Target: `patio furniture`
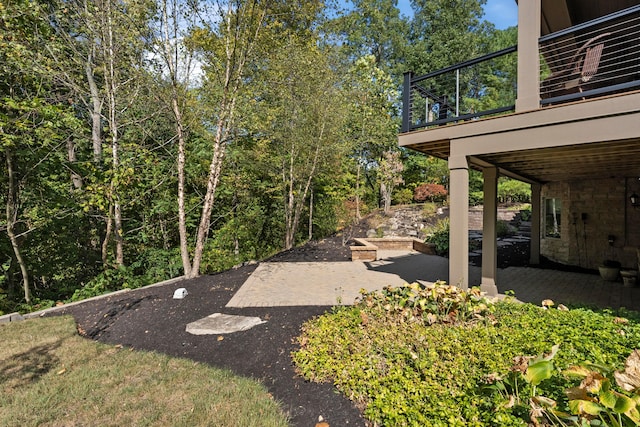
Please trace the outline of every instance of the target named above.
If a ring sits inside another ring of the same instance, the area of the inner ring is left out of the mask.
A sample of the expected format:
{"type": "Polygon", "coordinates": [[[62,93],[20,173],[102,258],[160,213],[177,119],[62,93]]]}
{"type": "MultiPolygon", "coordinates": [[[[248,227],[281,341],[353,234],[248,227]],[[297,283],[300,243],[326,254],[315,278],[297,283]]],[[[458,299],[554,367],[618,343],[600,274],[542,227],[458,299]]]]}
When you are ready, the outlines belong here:
{"type": "Polygon", "coordinates": [[[604,38],[612,33],[604,33],[590,39],[579,48],[568,63],[566,67],[558,71],[553,73],[542,82],[541,98],[549,98],[579,92],[583,92],[583,87],[586,83],[590,82],[597,73],[604,46],[604,38]]]}

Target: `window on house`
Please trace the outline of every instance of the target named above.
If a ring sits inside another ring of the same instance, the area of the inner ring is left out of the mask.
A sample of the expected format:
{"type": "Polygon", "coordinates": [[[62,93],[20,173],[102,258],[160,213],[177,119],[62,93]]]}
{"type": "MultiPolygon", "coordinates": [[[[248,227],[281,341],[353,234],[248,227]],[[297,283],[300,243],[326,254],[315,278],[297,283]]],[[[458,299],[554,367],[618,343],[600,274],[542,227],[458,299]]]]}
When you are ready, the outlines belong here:
{"type": "Polygon", "coordinates": [[[561,212],[562,204],[560,199],[550,198],[545,200],[545,237],[559,238],[561,235],[561,212]]]}

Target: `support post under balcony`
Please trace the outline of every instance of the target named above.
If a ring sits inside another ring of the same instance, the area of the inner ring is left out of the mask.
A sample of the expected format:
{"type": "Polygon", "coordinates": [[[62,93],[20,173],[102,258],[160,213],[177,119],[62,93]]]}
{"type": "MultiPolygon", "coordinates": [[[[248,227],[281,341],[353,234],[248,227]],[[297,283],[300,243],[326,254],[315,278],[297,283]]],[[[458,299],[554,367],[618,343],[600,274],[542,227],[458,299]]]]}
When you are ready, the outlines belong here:
{"type": "Polygon", "coordinates": [[[541,196],[541,184],[531,184],[531,229],[530,252],[530,264],[535,265],[540,264],[541,240],[541,213],[542,209],[541,204],[542,203],[541,196]]]}
{"type": "Polygon", "coordinates": [[[468,253],[469,255],[468,234],[469,224],[468,220],[469,214],[469,166],[466,156],[453,156],[449,157],[448,164],[450,172],[450,223],[449,250],[449,283],[457,286],[463,289],[468,289],[469,285],[469,264],[468,253]]]}
{"type": "Polygon", "coordinates": [[[517,77],[517,87],[516,112],[523,112],[538,109],[540,106],[540,69],[539,46],[538,42],[541,32],[541,0],[524,0],[519,2],[518,7],[518,44],[517,77]]]}
{"type": "Polygon", "coordinates": [[[496,283],[497,271],[497,197],[498,171],[496,167],[487,167],[483,169],[483,179],[484,177],[483,189],[484,196],[483,203],[483,222],[482,245],[482,271],[481,290],[492,296],[496,296],[498,292],[496,283]]]}
{"type": "Polygon", "coordinates": [[[413,73],[411,72],[404,73],[403,96],[402,123],[402,127],[401,129],[402,133],[408,132],[410,130],[411,114],[411,81],[413,77],[413,73]]]}

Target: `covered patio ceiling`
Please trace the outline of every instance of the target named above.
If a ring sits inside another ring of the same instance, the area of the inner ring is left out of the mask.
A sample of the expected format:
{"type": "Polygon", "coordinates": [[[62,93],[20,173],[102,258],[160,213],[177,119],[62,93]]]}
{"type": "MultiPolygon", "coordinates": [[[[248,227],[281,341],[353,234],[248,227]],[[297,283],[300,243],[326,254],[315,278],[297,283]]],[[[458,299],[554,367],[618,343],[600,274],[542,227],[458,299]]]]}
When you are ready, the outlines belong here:
{"type": "Polygon", "coordinates": [[[614,141],[580,145],[518,151],[479,156],[480,160],[499,167],[504,172],[521,176],[540,183],[586,179],[618,177],[640,176],[640,138],[630,140],[614,141]]]}
{"type": "Polygon", "coordinates": [[[541,29],[543,35],[562,30],[571,26],[580,24],[639,4],[638,0],[542,0],[541,29]]]}
{"type": "MultiPolygon", "coordinates": [[[[566,181],[583,179],[640,176],[640,139],[604,142],[548,148],[523,150],[489,154],[474,156],[471,160],[471,165],[479,170],[484,166],[491,165],[499,167],[502,174],[532,182],[544,183],[558,181],[566,181]]],[[[449,145],[448,140],[436,143],[420,144],[409,148],[446,160],[449,156],[449,145]]]]}

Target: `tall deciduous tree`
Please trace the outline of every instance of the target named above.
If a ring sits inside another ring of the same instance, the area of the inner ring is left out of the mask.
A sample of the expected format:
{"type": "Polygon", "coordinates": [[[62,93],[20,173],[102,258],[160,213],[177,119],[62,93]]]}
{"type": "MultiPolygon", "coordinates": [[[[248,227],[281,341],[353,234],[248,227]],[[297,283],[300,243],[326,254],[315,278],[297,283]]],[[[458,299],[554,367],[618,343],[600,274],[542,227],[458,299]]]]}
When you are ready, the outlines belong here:
{"type": "Polygon", "coordinates": [[[483,40],[484,26],[481,20],[484,12],[482,7],[487,0],[412,0],[411,4],[414,11],[414,17],[411,24],[410,39],[410,48],[407,54],[407,71],[412,71],[417,74],[425,74],[478,56],[482,53],[484,45],[483,40]]]}
{"type": "Polygon", "coordinates": [[[82,115],[89,118],[94,165],[101,172],[91,177],[87,190],[88,205],[101,210],[105,221],[102,255],[103,265],[107,265],[110,246],[115,242],[115,263],[119,266],[124,266],[124,236],[122,187],[132,173],[131,169],[122,164],[122,138],[130,127],[138,124],[144,120],[145,115],[134,117],[129,113],[138,96],[146,74],[145,55],[149,33],[149,21],[155,4],[148,0],[101,0],[93,2],[86,0],[61,0],[52,3],[51,24],[56,33],[58,45],[47,47],[48,56],[53,59],[52,73],[70,92],[78,109],[83,111],[82,115]],[[109,148],[110,158],[108,164],[103,164],[103,144],[109,148]]]}
{"type": "MultiPolygon", "coordinates": [[[[352,145],[353,155],[356,160],[356,173],[354,195],[356,207],[356,219],[360,219],[360,203],[362,196],[362,185],[363,179],[371,185],[376,182],[375,174],[383,158],[384,153],[390,151],[396,144],[398,121],[395,106],[398,94],[392,79],[389,75],[376,65],[376,58],[372,55],[367,55],[357,60],[350,69],[345,86],[348,92],[349,106],[348,112],[347,137],[352,145]]],[[[380,186],[380,194],[387,194],[380,186]]],[[[384,185],[381,179],[378,184],[384,185]]]]}
{"type": "MultiPolygon", "coordinates": [[[[237,112],[237,101],[244,82],[246,68],[264,27],[268,9],[266,2],[255,0],[231,0],[211,3],[201,3],[195,12],[212,18],[200,22],[201,27],[192,32],[190,43],[201,52],[206,74],[202,89],[209,106],[208,116],[203,127],[211,133],[209,137],[211,152],[199,224],[197,228],[195,244],[190,264],[183,255],[185,277],[196,277],[199,273],[205,244],[209,235],[212,210],[226,152],[226,145],[234,135],[237,112]]],[[[183,254],[189,243],[186,239],[186,233],[181,233],[181,250],[183,254]]],[[[179,174],[184,174],[183,165],[178,162],[179,174]]],[[[179,216],[180,221],[184,221],[185,216],[182,212],[179,216]]]]}
{"type": "Polygon", "coordinates": [[[402,64],[408,47],[409,25],[408,18],[402,16],[397,6],[397,0],[352,0],[349,9],[340,13],[338,17],[330,21],[327,25],[328,31],[335,33],[339,36],[343,53],[353,62],[364,56],[373,55],[375,65],[399,80],[402,73],[402,64]]]}
{"type": "Polygon", "coordinates": [[[24,243],[29,234],[39,228],[43,228],[57,216],[64,213],[71,186],[68,176],[62,173],[65,162],[66,147],[76,125],[73,112],[56,97],[47,74],[49,63],[37,48],[50,36],[50,28],[43,16],[42,3],[19,0],[13,0],[0,6],[0,34],[4,34],[0,42],[0,145],[4,159],[6,173],[1,177],[2,196],[5,206],[5,217],[2,223],[10,242],[14,257],[20,268],[24,298],[27,303],[31,303],[30,272],[29,261],[24,255],[24,243]]]}
{"type": "MultiPolygon", "coordinates": [[[[186,38],[189,31],[193,31],[198,22],[198,3],[193,3],[194,7],[187,7],[181,2],[177,0],[160,0],[159,11],[157,20],[158,26],[154,41],[155,54],[160,61],[159,77],[165,76],[169,89],[164,99],[172,114],[177,144],[177,197],[178,229],[180,241],[180,253],[185,277],[192,277],[192,265],[189,249],[189,237],[187,227],[186,161],[188,133],[190,128],[188,116],[194,117],[196,114],[189,114],[186,110],[192,86],[196,84],[194,77],[199,73],[196,68],[200,65],[194,56],[193,50],[186,44],[186,38]]],[[[197,110],[197,103],[190,103],[191,108],[197,110]]]]}
{"type": "Polygon", "coordinates": [[[302,214],[310,200],[314,180],[321,174],[337,170],[339,156],[345,152],[340,133],[343,123],[344,99],[340,91],[336,74],[330,65],[328,55],[319,48],[314,38],[290,32],[281,36],[271,49],[271,53],[259,75],[254,76],[261,81],[261,90],[255,93],[255,121],[248,124],[258,142],[259,152],[255,152],[256,158],[270,174],[272,180],[279,180],[278,191],[281,195],[284,219],[284,248],[288,249],[294,246],[302,214]]]}

